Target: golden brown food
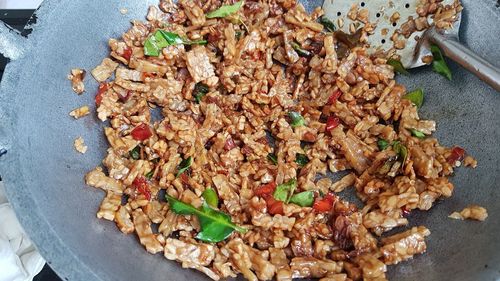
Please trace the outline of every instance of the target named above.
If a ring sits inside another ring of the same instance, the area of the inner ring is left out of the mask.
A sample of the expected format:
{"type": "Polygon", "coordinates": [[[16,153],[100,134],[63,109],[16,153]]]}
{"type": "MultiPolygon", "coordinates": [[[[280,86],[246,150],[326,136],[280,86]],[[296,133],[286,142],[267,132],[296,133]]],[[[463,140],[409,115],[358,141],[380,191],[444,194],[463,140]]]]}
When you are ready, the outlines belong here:
{"type": "MultiPolygon", "coordinates": [[[[310,15],[294,0],[249,1],[244,3],[231,1],[161,0],[159,7],[150,7],[146,22],[134,21],[132,27],[119,39],[109,39],[110,55],[91,73],[101,83],[96,95],[97,115],[102,121],[109,120],[111,125],[104,130],[110,145],[103,163],[106,169],[97,168],[85,176],[87,184],[105,190],[106,196],[96,216],[114,221],[123,233],[135,232],[141,244],[151,253],[163,252],[166,259],[178,261],[184,267],[198,270],[215,280],[241,275],[250,280],[290,280],[294,278],[320,278],[324,280],[386,280],[387,266],[404,261],[426,251],[425,237],[431,232],[421,225],[380,240],[382,233],[408,224],[408,214],[414,209],[429,210],[437,199],[451,196],[454,188],[448,179],[463,158],[465,151],[459,147],[445,148],[431,134],[437,129],[434,121],[421,119],[418,113],[418,91],[408,95],[405,87],[395,82],[393,69],[383,57],[370,56],[359,39],[368,34],[362,28],[353,35],[336,32],[326,32],[317,20],[323,13],[319,7],[310,15]],[[365,204],[362,209],[342,199],[341,191],[353,190],[365,204]],[[158,120],[153,113],[162,114],[158,120]]],[[[467,165],[476,166],[475,159],[467,158],[467,165]]]]}

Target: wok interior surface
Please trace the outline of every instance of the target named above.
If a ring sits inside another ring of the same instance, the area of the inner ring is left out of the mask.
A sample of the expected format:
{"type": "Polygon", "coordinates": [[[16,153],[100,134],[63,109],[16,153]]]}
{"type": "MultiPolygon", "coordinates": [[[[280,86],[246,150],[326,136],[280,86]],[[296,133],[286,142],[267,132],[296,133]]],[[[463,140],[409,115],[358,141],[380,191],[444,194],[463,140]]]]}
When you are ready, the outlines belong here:
{"type": "MultiPolygon", "coordinates": [[[[114,223],[95,219],[95,213],[104,195],[101,191],[85,186],[83,178],[85,173],[97,166],[104,157],[107,146],[102,129],[103,125],[96,117],[89,116],[75,122],[67,113],[73,109],[85,104],[94,106],[94,94],[98,84],[88,75],[85,81],[87,92],[80,97],[73,93],[66,77],[71,68],[79,67],[89,71],[108,54],[107,40],[121,35],[129,26],[129,19],[143,19],[149,6],[158,1],[81,1],[49,0],[44,3],[38,14],[38,23],[29,39],[32,45],[24,58],[11,62],[8,66],[1,85],[0,106],[0,147],[6,146],[9,152],[0,159],[0,172],[5,183],[9,197],[23,225],[51,266],[64,278],[73,280],[208,280],[205,276],[192,270],[181,269],[180,264],[167,260],[160,255],[149,255],[132,235],[124,236],[116,227],[114,223]],[[77,136],[82,136],[89,148],[85,155],[75,153],[72,143],[77,136]],[[119,12],[120,8],[127,8],[129,12],[125,16],[119,12]]],[[[500,180],[500,95],[471,74],[451,63],[454,80],[449,82],[428,67],[413,70],[411,77],[400,77],[399,82],[411,89],[422,87],[426,93],[425,103],[420,112],[423,118],[437,121],[438,129],[435,135],[445,145],[460,145],[479,161],[477,169],[459,169],[451,181],[456,185],[453,196],[436,205],[429,212],[414,212],[409,218],[410,226],[425,225],[432,231],[428,239],[428,252],[411,260],[389,268],[389,280],[494,280],[500,278],[500,206],[497,202],[500,195],[498,184],[500,180]],[[460,210],[470,204],[477,204],[487,208],[490,215],[485,222],[459,221],[447,218],[450,213],[460,210]]],[[[500,63],[500,11],[492,0],[462,0],[464,8],[461,31],[461,41],[494,64],[500,63]]],[[[323,1],[300,1],[310,8],[321,5],[323,1]]]]}

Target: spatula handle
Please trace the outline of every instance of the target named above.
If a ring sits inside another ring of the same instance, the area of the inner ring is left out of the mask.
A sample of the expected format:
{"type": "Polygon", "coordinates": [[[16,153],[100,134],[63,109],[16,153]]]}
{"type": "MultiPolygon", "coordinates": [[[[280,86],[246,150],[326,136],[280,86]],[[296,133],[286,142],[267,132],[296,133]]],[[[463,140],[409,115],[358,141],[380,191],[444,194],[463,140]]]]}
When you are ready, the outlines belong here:
{"type": "Polygon", "coordinates": [[[496,90],[500,92],[500,69],[479,56],[475,53],[457,41],[448,36],[442,34],[433,28],[427,31],[426,35],[429,41],[435,44],[443,51],[444,55],[453,60],[477,76],[496,90]]]}

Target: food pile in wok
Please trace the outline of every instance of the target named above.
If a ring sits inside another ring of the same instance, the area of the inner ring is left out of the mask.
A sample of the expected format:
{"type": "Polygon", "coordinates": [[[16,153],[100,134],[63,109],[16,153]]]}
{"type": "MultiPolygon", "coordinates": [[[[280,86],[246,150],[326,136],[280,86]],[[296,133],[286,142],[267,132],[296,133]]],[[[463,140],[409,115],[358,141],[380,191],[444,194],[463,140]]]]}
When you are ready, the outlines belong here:
{"type": "MultiPolygon", "coordinates": [[[[320,278],[324,280],[385,280],[387,267],[409,259],[426,251],[426,237],[431,233],[424,225],[405,229],[412,210],[429,210],[437,200],[451,197],[454,187],[448,178],[459,165],[476,167],[476,161],[460,147],[444,147],[431,135],[436,129],[435,121],[421,119],[418,112],[424,99],[422,90],[409,91],[394,80],[394,59],[389,65],[387,58],[368,54],[364,44],[367,34],[363,27],[351,35],[335,30],[335,24],[324,17],[320,7],[309,14],[296,0],[248,1],[244,2],[224,1],[162,0],[158,6],[150,7],[146,22],[136,21],[121,39],[109,39],[110,55],[91,74],[101,83],[95,98],[98,118],[109,123],[104,131],[110,145],[103,161],[104,169],[98,167],[86,175],[86,184],[106,190],[106,195],[96,216],[115,222],[124,234],[136,233],[142,245],[152,254],[162,252],[167,259],[179,261],[183,267],[197,269],[215,280],[243,275],[247,280],[290,280],[294,278],[320,278]],[[342,199],[345,190],[353,190],[364,204],[356,205],[342,199]],[[400,231],[390,237],[383,234],[397,227],[400,231]]],[[[475,206],[453,217],[484,219],[487,212],[482,208],[475,206]]],[[[72,112],[75,117],[88,114],[89,108],[72,112]]]]}

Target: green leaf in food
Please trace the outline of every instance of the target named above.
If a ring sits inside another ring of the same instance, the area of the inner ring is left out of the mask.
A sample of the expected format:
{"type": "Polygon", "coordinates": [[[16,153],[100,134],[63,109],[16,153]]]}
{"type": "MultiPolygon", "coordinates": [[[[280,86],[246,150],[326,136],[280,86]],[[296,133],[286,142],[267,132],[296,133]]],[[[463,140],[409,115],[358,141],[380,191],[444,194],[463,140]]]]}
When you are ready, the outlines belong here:
{"type": "Polygon", "coordinates": [[[150,178],[152,178],[154,174],[154,170],[152,170],[146,174],[145,177],[150,180],[152,179],[150,178]]]}
{"type": "Polygon", "coordinates": [[[163,30],[157,30],[154,34],[154,36],[160,44],[160,47],[166,47],[170,45],[176,45],[183,44],[184,40],[177,34],[172,32],[170,32],[163,30]],[[164,39],[164,41],[161,41],[160,37],[164,39]]]}
{"type": "Polygon", "coordinates": [[[218,207],[219,201],[217,194],[214,189],[210,188],[207,188],[202,194],[202,196],[205,200],[209,206],[216,208],[218,207]]]}
{"type": "Polygon", "coordinates": [[[206,14],[206,18],[223,18],[237,12],[242,6],[243,5],[243,1],[239,1],[231,5],[223,5],[219,8],[206,14]]]}
{"type": "Polygon", "coordinates": [[[183,202],[166,194],[166,199],[168,200],[171,210],[177,214],[188,215],[196,215],[201,225],[201,231],[197,234],[196,238],[202,241],[213,243],[219,242],[225,239],[235,230],[241,233],[247,232],[247,230],[231,222],[231,217],[223,212],[212,209],[206,202],[198,209],[191,205],[183,202]]]}
{"type": "Polygon", "coordinates": [[[304,167],[309,161],[309,158],[304,154],[297,153],[296,156],[295,161],[300,167],[304,167]]]}
{"type": "Polygon", "coordinates": [[[387,140],[383,139],[379,139],[377,142],[378,147],[380,151],[382,151],[386,149],[389,145],[389,142],[387,140]]]}
{"type": "Polygon", "coordinates": [[[200,82],[195,85],[195,87],[193,93],[195,101],[199,104],[201,101],[202,97],[206,95],[209,91],[209,89],[207,85],[200,82]]]}
{"type": "Polygon", "coordinates": [[[422,139],[426,137],[426,135],[422,132],[418,130],[411,128],[413,129],[409,129],[412,135],[418,138],[422,139]]]}
{"type": "Polygon", "coordinates": [[[324,192],[320,189],[318,191],[320,197],[323,198],[325,196],[324,192]]]}
{"type": "Polygon", "coordinates": [[[311,56],[311,52],[308,51],[302,48],[298,43],[292,41],[291,46],[300,56],[311,56]]]}
{"type": "Polygon", "coordinates": [[[398,73],[409,76],[407,75],[411,74],[405,69],[400,60],[392,59],[388,59],[387,62],[387,64],[391,65],[397,73],[398,73]]]}
{"type": "Polygon", "coordinates": [[[408,155],[408,151],[406,147],[399,141],[394,141],[392,145],[395,153],[398,154],[399,159],[401,160],[403,164],[405,163],[408,155]]]}
{"type": "Polygon", "coordinates": [[[424,93],[422,89],[420,88],[417,89],[406,94],[401,98],[406,99],[408,99],[409,100],[419,108],[422,106],[424,99],[424,93]]]}
{"type": "Polygon", "coordinates": [[[267,159],[273,163],[275,165],[279,164],[278,163],[277,157],[274,153],[270,153],[267,155],[267,159]]]}
{"type": "Polygon", "coordinates": [[[162,30],[159,30],[155,33],[159,33],[167,42],[164,47],[171,45],[177,45],[181,44],[188,45],[203,45],[207,44],[207,41],[202,39],[200,40],[190,40],[182,37],[175,33],[162,30]]]}
{"type": "Polygon", "coordinates": [[[293,128],[305,125],[305,120],[301,115],[300,113],[294,111],[290,111],[289,113],[288,111],[288,115],[291,120],[291,123],[290,123],[293,128]]]}
{"type": "Polygon", "coordinates": [[[292,179],[287,182],[279,185],[278,185],[275,190],[273,194],[273,196],[276,200],[286,202],[284,203],[289,203],[290,200],[296,188],[297,184],[297,183],[296,179],[292,179]]]}
{"type": "Polygon", "coordinates": [[[208,41],[203,39],[197,40],[193,40],[183,39],[183,44],[186,45],[205,45],[209,42],[208,41]]]}
{"type": "Polygon", "coordinates": [[[330,32],[334,32],[336,29],[335,24],[329,19],[325,16],[322,16],[319,20],[320,24],[322,24],[326,30],[328,30],[330,32]]]}
{"type": "Polygon", "coordinates": [[[136,160],[140,159],[140,152],[141,148],[138,144],[135,148],[130,151],[129,150],[129,155],[132,159],[136,160]]]}
{"type": "Polygon", "coordinates": [[[448,66],[447,65],[445,60],[438,46],[434,45],[431,45],[431,50],[433,57],[432,68],[433,66],[433,71],[440,74],[446,78],[451,81],[452,79],[452,74],[448,66]]]}
{"type": "Polygon", "coordinates": [[[290,199],[290,203],[292,203],[298,205],[302,207],[309,207],[313,205],[314,201],[314,192],[312,191],[305,191],[293,195],[290,199]]]}
{"type": "Polygon", "coordinates": [[[158,46],[156,42],[153,38],[154,37],[151,37],[147,39],[144,44],[144,54],[147,56],[159,56],[161,48],[159,47],[158,46]]]}
{"type": "Polygon", "coordinates": [[[144,44],[144,54],[148,56],[159,56],[162,49],[168,46],[175,45],[184,44],[188,45],[199,44],[207,44],[207,40],[197,40],[193,41],[186,39],[184,39],[177,34],[172,32],[170,32],[163,30],[157,30],[150,36],[146,40],[144,44]]]}
{"type": "Polygon", "coordinates": [[[192,158],[191,156],[187,158],[183,160],[182,160],[178,167],[178,171],[176,175],[176,177],[178,177],[184,172],[188,169],[189,169],[192,163],[192,158]]]}
{"type": "Polygon", "coordinates": [[[243,34],[243,32],[239,30],[235,32],[235,36],[237,40],[239,40],[243,34]]]}

